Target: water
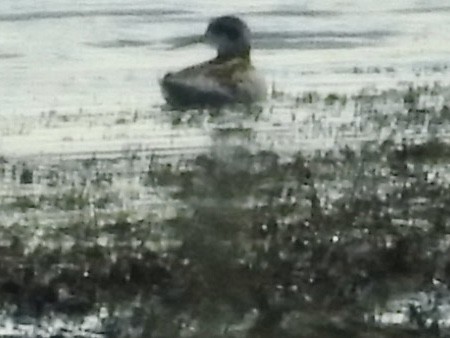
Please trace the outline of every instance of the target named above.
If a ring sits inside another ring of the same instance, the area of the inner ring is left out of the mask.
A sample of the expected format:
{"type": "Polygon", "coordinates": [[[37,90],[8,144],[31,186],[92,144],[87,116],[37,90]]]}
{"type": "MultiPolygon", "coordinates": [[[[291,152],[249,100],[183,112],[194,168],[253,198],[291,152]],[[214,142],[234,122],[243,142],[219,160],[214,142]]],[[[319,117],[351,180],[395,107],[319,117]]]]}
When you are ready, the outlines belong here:
{"type": "MultiPolygon", "coordinates": [[[[447,42],[450,36],[450,1],[299,1],[261,1],[252,3],[228,2],[217,5],[206,1],[167,1],[162,4],[152,4],[147,1],[17,1],[7,0],[0,3],[0,85],[1,115],[38,114],[43,111],[75,112],[81,109],[92,112],[144,109],[163,104],[157,81],[168,69],[176,69],[211,57],[214,53],[203,45],[179,50],[169,50],[173,38],[203,32],[210,17],[231,12],[247,20],[255,34],[254,62],[263,70],[270,82],[275,82],[278,89],[294,93],[315,89],[329,90],[353,88],[375,84],[417,79],[415,71],[426,65],[447,63],[450,47],[447,42]],[[380,67],[381,74],[353,74],[353,67],[380,67]],[[396,74],[387,74],[382,70],[388,67],[395,68],[396,74]]],[[[420,73],[419,78],[425,80],[428,75],[420,73]]]]}

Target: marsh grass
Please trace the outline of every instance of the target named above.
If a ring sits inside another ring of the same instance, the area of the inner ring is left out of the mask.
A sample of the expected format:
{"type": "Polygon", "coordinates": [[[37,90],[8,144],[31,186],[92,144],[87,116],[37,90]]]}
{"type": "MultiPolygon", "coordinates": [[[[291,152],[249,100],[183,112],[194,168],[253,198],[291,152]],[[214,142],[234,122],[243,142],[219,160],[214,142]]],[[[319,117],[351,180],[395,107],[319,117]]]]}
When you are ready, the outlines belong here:
{"type": "MultiPolygon", "coordinates": [[[[107,336],[180,337],[444,337],[448,334],[439,305],[446,296],[446,282],[450,277],[448,234],[450,224],[448,166],[450,147],[445,138],[428,132],[448,115],[448,103],[434,107],[426,99],[442,90],[410,87],[403,91],[368,93],[343,98],[335,94],[319,97],[310,93],[293,103],[300,109],[317,101],[320,106],[353,104],[358,115],[374,130],[390,126],[400,129],[384,138],[365,141],[356,146],[345,144],[327,150],[312,152],[294,151],[288,156],[254,144],[254,130],[244,127],[218,128],[212,134],[215,142],[212,150],[181,163],[149,160],[138,181],[147,189],[164,192],[165,204],[174,206],[176,213],[166,217],[147,216],[139,219],[133,218],[133,211],[123,208],[102,219],[101,214],[124,201],[115,195],[116,176],[107,168],[116,164],[93,158],[77,165],[82,185],[76,185],[55,195],[38,197],[17,196],[9,206],[24,214],[50,205],[53,211],[86,210],[86,216],[59,224],[3,227],[0,249],[0,294],[3,307],[16,317],[30,316],[38,321],[63,314],[71,318],[107,310],[100,334],[107,336]],[[393,298],[425,291],[433,295],[434,311],[427,310],[406,298],[407,307],[395,310],[405,314],[403,325],[390,325],[376,320],[379,309],[388,309],[393,298]],[[427,122],[428,138],[419,140],[405,136],[406,132],[427,122]],[[71,291],[72,298],[59,297],[60,288],[71,291]],[[389,109],[388,97],[394,102],[389,109]]],[[[46,184],[52,189],[61,186],[69,178],[52,167],[46,184]]],[[[175,129],[194,122],[181,119],[175,129]]],[[[29,179],[19,179],[19,185],[29,185],[29,179]]],[[[224,115],[209,117],[221,120],[224,115]]]]}

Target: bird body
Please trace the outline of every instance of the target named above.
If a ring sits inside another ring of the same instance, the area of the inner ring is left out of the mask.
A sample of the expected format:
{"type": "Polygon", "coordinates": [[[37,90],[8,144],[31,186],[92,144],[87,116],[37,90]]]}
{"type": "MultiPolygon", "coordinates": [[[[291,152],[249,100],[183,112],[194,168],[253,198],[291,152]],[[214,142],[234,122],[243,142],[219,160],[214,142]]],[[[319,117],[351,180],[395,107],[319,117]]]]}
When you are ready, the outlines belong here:
{"type": "Polygon", "coordinates": [[[166,101],[173,106],[180,107],[203,106],[219,106],[236,103],[243,103],[248,104],[265,99],[267,89],[264,79],[252,65],[250,57],[250,31],[244,22],[235,17],[226,16],[214,19],[209,25],[203,39],[217,48],[217,57],[209,61],[195,65],[174,73],[169,73],[165,75],[160,84],[166,101]]]}

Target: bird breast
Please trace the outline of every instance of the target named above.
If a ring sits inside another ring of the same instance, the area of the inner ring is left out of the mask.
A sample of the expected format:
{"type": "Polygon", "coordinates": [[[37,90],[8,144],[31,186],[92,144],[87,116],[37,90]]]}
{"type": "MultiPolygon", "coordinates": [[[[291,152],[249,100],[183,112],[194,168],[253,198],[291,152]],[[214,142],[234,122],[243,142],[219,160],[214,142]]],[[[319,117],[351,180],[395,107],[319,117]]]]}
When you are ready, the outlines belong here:
{"type": "Polygon", "coordinates": [[[256,69],[252,68],[244,72],[235,75],[237,79],[237,89],[236,91],[239,97],[239,101],[246,102],[252,102],[261,101],[265,99],[267,94],[267,86],[264,77],[256,69]]]}

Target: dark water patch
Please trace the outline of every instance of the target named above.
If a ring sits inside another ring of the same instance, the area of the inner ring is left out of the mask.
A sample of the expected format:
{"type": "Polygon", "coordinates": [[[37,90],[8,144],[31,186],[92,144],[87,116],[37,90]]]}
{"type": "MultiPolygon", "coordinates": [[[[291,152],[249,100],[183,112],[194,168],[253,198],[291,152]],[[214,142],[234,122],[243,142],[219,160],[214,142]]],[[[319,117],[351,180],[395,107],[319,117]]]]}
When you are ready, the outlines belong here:
{"type": "Polygon", "coordinates": [[[328,39],[324,40],[302,39],[297,40],[295,39],[291,39],[289,40],[265,41],[256,41],[254,44],[255,48],[260,49],[295,49],[299,50],[322,49],[340,49],[353,48],[362,47],[368,44],[354,41],[339,41],[328,39]]]}
{"type": "Polygon", "coordinates": [[[126,16],[135,16],[139,17],[146,16],[151,16],[151,17],[175,15],[191,13],[190,11],[182,10],[159,10],[137,9],[132,9],[128,10],[90,10],[82,11],[74,10],[68,11],[34,12],[11,14],[0,14],[0,21],[31,21],[35,20],[58,19],[85,17],[105,17],[111,16],[115,17],[126,16]]]}
{"type": "Polygon", "coordinates": [[[115,48],[136,47],[140,47],[152,45],[155,43],[150,41],[137,40],[121,39],[116,39],[118,40],[113,40],[97,42],[92,42],[86,43],[86,45],[94,47],[103,48],[115,48]]]}
{"type": "MultiPolygon", "coordinates": [[[[316,49],[339,48],[352,48],[366,45],[371,42],[383,39],[394,34],[392,31],[374,30],[373,31],[357,32],[335,32],[331,31],[317,32],[306,32],[302,31],[292,32],[255,32],[252,37],[254,47],[261,49],[316,49]]],[[[173,48],[179,48],[190,44],[199,38],[195,35],[170,38],[163,41],[173,48]]]]}
{"type": "Polygon", "coordinates": [[[252,35],[255,40],[272,39],[295,38],[319,38],[342,39],[380,39],[391,36],[395,33],[394,32],[385,30],[372,30],[370,31],[357,32],[335,31],[305,32],[306,31],[282,32],[283,31],[275,32],[256,32],[252,35]]]}
{"type": "Polygon", "coordinates": [[[337,11],[315,10],[270,10],[266,11],[261,11],[253,12],[252,15],[259,16],[292,16],[313,17],[325,17],[341,15],[342,13],[337,11]]]}
{"type": "Polygon", "coordinates": [[[351,48],[363,46],[382,39],[393,34],[392,32],[388,31],[345,32],[336,32],[327,31],[323,32],[286,32],[254,33],[254,47],[262,49],[316,49],[339,48],[351,48]]]}
{"type": "Polygon", "coordinates": [[[17,58],[22,56],[21,54],[13,53],[0,53],[0,59],[8,59],[17,58]]]}
{"type": "Polygon", "coordinates": [[[162,42],[167,44],[172,48],[179,48],[183,47],[199,42],[201,37],[200,35],[186,35],[188,36],[184,36],[169,38],[162,41],[162,42]]]}
{"type": "Polygon", "coordinates": [[[437,7],[416,8],[408,8],[396,9],[389,12],[391,12],[395,13],[412,14],[420,14],[445,12],[449,12],[450,10],[450,6],[439,6],[437,7]]]}

